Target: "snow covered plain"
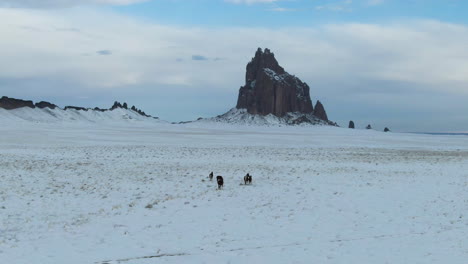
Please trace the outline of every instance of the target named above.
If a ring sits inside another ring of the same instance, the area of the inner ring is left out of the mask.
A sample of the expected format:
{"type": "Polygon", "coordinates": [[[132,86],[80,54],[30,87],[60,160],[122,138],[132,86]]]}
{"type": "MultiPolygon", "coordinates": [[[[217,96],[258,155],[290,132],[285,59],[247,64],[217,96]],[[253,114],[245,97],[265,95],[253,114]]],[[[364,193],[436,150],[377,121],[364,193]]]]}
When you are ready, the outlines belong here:
{"type": "Polygon", "coordinates": [[[269,127],[239,126],[203,123],[172,125],[163,123],[135,122],[106,124],[40,123],[21,123],[2,120],[0,133],[0,263],[66,263],[131,264],[162,263],[458,263],[468,263],[468,137],[401,134],[327,127],[269,127]],[[225,188],[220,191],[206,178],[211,171],[225,178],[225,188]],[[242,186],[242,178],[248,171],[253,175],[253,185],[242,186]]]}

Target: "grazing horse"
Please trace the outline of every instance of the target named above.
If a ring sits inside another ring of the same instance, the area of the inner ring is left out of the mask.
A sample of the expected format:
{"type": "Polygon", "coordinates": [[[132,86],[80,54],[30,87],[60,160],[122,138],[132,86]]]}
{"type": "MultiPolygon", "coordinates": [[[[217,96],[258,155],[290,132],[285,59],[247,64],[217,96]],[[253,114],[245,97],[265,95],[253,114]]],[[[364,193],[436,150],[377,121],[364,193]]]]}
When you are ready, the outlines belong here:
{"type": "Polygon", "coordinates": [[[213,176],[213,172],[211,172],[208,177],[210,181],[212,181],[214,174],[213,176]]]}
{"type": "Polygon", "coordinates": [[[253,183],[252,182],[252,177],[248,172],[247,175],[244,176],[244,183],[245,185],[253,183]]]}
{"type": "Polygon", "coordinates": [[[217,176],[216,179],[217,179],[218,189],[221,189],[223,186],[224,180],[223,182],[223,177],[221,176],[217,176]]]}

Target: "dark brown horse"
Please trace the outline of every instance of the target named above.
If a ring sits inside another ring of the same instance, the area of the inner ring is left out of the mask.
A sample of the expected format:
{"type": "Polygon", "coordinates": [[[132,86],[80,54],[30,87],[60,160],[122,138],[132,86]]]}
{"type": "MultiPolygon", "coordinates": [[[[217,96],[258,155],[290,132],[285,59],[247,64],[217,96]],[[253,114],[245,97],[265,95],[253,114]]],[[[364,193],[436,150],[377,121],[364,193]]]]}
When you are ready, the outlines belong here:
{"type": "Polygon", "coordinates": [[[216,179],[217,179],[218,189],[221,189],[223,187],[224,181],[222,176],[217,176],[216,179]]]}

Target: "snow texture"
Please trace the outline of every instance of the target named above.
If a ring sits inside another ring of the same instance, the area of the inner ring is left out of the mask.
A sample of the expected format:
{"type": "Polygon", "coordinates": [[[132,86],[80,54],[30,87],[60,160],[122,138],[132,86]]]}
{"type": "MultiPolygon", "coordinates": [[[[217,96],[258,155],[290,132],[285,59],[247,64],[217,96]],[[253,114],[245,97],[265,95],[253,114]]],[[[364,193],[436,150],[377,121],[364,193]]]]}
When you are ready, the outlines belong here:
{"type": "Polygon", "coordinates": [[[173,125],[148,119],[140,121],[126,112],[105,112],[119,121],[104,123],[85,121],[105,118],[96,113],[53,112],[71,119],[85,120],[77,123],[65,121],[50,123],[50,117],[44,113],[44,122],[28,122],[16,111],[9,114],[0,111],[0,262],[20,264],[42,263],[53,264],[97,263],[101,264],[196,263],[437,263],[465,264],[468,257],[467,243],[468,231],[468,139],[463,136],[439,136],[387,133],[322,126],[285,127],[267,126],[242,126],[216,122],[199,122],[182,125],[173,125]],[[211,171],[224,177],[225,189],[217,191],[215,181],[210,182],[207,177],[211,171]],[[241,179],[248,172],[254,177],[252,185],[244,186],[241,179]],[[122,118],[128,114],[132,119],[122,118]]]}
{"type": "Polygon", "coordinates": [[[213,118],[203,119],[196,122],[209,123],[221,123],[242,125],[259,126],[282,126],[299,125],[303,126],[318,125],[331,125],[331,122],[327,122],[322,120],[318,118],[312,114],[294,113],[288,113],[283,117],[278,117],[272,114],[269,114],[265,116],[259,115],[255,115],[248,113],[247,109],[241,109],[233,108],[224,114],[213,118]]]}
{"type": "Polygon", "coordinates": [[[128,109],[119,108],[102,112],[101,111],[89,110],[87,111],[71,109],[65,110],[58,108],[53,109],[47,108],[42,109],[38,108],[33,108],[23,107],[12,110],[7,110],[0,108],[0,122],[12,122],[16,124],[45,123],[65,123],[82,124],[97,123],[101,124],[124,123],[130,123],[139,121],[154,122],[162,122],[154,118],[143,116],[132,110],[128,109]]]}

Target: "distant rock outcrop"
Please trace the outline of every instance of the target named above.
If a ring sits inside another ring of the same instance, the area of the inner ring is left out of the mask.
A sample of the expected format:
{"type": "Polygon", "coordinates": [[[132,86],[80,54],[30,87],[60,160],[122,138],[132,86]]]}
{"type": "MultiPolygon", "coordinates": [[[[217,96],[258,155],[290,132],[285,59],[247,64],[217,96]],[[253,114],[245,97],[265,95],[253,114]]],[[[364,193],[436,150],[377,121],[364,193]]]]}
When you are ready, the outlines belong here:
{"type": "Polygon", "coordinates": [[[113,105],[110,109],[111,110],[113,110],[119,108],[123,108],[122,104],[120,102],[116,101],[115,101],[113,105]]]}
{"type": "Polygon", "coordinates": [[[351,129],[355,129],[355,125],[353,121],[350,121],[349,124],[349,128],[351,129]]]}
{"type": "Polygon", "coordinates": [[[108,109],[102,109],[98,107],[96,107],[92,110],[102,112],[108,111],[108,109]]]}
{"type": "Polygon", "coordinates": [[[368,125],[367,125],[366,129],[370,130],[371,128],[372,130],[372,126],[370,124],[368,125]]]}
{"type": "Polygon", "coordinates": [[[149,115],[148,115],[143,111],[139,109],[134,106],[132,106],[131,109],[132,110],[140,114],[140,115],[149,117],[149,115]]]}
{"type": "Polygon", "coordinates": [[[391,132],[389,128],[387,127],[385,127],[384,132],[391,132]]]}
{"type": "Polygon", "coordinates": [[[288,113],[296,112],[303,113],[313,113],[313,108],[309,92],[309,86],[298,78],[288,73],[279,65],[272,52],[268,48],[263,51],[259,48],[256,53],[254,58],[248,64],[246,68],[246,74],[245,85],[240,88],[236,109],[247,109],[247,113],[254,114],[265,115],[272,114],[278,117],[282,117],[288,113]]]}
{"type": "Polygon", "coordinates": [[[7,110],[11,110],[24,107],[35,108],[35,106],[32,101],[21,100],[19,99],[11,98],[4,96],[0,98],[0,108],[6,109],[7,110]]]}
{"type": "MultiPolygon", "coordinates": [[[[42,109],[47,108],[54,109],[59,108],[58,106],[49,102],[44,101],[34,104],[33,101],[28,101],[19,99],[11,98],[4,96],[0,98],[0,107],[7,110],[11,110],[23,107],[37,108],[42,109]]],[[[98,107],[92,108],[88,108],[76,106],[67,106],[62,110],[90,111],[94,111],[103,112],[120,108],[128,110],[128,106],[125,102],[122,104],[116,101],[110,109],[102,109],[98,107]]],[[[130,109],[141,115],[147,117],[152,117],[134,106],[130,109]]],[[[156,117],[152,118],[160,119],[156,117]]]]}
{"type": "Polygon", "coordinates": [[[35,106],[41,109],[47,108],[54,109],[58,107],[57,105],[44,101],[42,101],[38,103],[35,103],[35,106]]]}
{"type": "MultiPolygon", "coordinates": [[[[120,102],[116,101],[115,101],[113,105],[110,109],[110,110],[114,110],[120,108],[125,109],[129,109],[127,104],[125,101],[122,105],[120,102]]],[[[152,116],[148,115],[143,111],[139,109],[134,106],[133,105],[130,109],[130,110],[134,111],[139,114],[143,116],[150,117],[152,116]]]]}
{"type": "Polygon", "coordinates": [[[86,111],[90,110],[88,108],[73,106],[67,106],[63,109],[66,110],[72,109],[75,110],[82,111],[86,111]]]}
{"type": "Polygon", "coordinates": [[[329,121],[325,110],[324,107],[320,101],[317,101],[315,107],[313,114],[320,119],[325,121],[329,121]]]}

